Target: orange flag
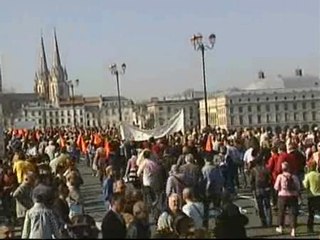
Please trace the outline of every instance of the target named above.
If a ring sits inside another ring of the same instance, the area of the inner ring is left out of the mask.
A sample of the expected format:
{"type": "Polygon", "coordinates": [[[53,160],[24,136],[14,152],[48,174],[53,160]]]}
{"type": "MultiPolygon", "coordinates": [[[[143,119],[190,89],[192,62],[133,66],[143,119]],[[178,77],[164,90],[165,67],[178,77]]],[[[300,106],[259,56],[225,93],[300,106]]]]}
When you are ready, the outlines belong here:
{"type": "Polygon", "coordinates": [[[85,155],[87,152],[87,147],[86,143],[83,138],[82,136],[81,139],[81,149],[80,147],[82,153],[83,152],[85,155]]]}
{"type": "Polygon", "coordinates": [[[60,146],[61,148],[66,146],[64,138],[61,136],[60,137],[60,146]]]}
{"type": "Polygon", "coordinates": [[[76,143],[79,148],[81,149],[82,145],[83,137],[82,139],[82,135],[81,132],[78,136],[77,141],[76,143]]]}
{"type": "Polygon", "coordinates": [[[105,148],[106,155],[108,158],[110,151],[110,147],[109,143],[107,139],[105,139],[105,144],[104,148],[105,148]]]}
{"type": "Polygon", "coordinates": [[[40,132],[37,130],[35,134],[35,136],[37,140],[38,142],[40,138],[40,132]]]}
{"type": "Polygon", "coordinates": [[[207,138],[205,149],[205,151],[210,152],[213,150],[212,141],[212,136],[210,133],[207,138]]]}

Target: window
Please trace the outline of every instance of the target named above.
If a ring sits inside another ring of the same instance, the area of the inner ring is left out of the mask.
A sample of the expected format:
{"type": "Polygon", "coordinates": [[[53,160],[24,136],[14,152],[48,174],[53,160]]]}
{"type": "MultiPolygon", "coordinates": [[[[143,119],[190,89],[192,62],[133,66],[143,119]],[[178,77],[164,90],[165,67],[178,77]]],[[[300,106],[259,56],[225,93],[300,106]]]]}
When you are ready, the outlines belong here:
{"type": "Polygon", "coordinates": [[[280,114],[277,113],[276,116],[276,122],[279,122],[280,120],[280,114]]]}
{"type": "Polygon", "coordinates": [[[294,113],[294,121],[297,121],[298,119],[298,113],[294,113]]]}
{"type": "Polygon", "coordinates": [[[67,116],[70,116],[71,114],[69,109],[67,112],[67,116]]]}
{"type": "Polygon", "coordinates": [[[287,97],[285,95],[284,100],[287,100],[287,97]]]}
{"type": "Polygon", "coordinates": [[[159,107],[159,111],[162,111],[163,109],[163,107],[159,107]]]}
{"type": "Polygon", "coordinates": [[[311,108],[314,109],[315,109],[315,102],[311,102],[311,108]]]}
{"type": "Polygon", "coordinates": [[[269,112],[270,111],[270,107],[267,103],[266,107],[266,111],[269,112]]]}
{"type": "Polygon", "coordinates": [[[51,120],[49,121],[51,126],[53,123],[53,119],[49,119],[51,120]]]}
{"type": "Polygon", "coordinates": [[[83,118],[81,117],[80,119],[80,123],[83,123],[83,118]]]}
{"type": "Polygon", "coordinates": [[[230,114],[233,114],[234,110],[233,111],[233,107],[230,107],[230,114]]]}
{"type": "Polygon", "coordinates": [[[297,103],[293,103],[293,110],[296,110],[297,108],[297,103]]]}
{"type": "Polygon", "coordinates": [[[250,98],[248,98],[248,102],[250,102],[250,98]]]}
{"type": "Polygon", "coordinates": [[[269,98],[267,96],[266,101],[269,101],[269,98]]]}
{"type": "Polygon", "coordinates": [[[56,118],[57,116],[58,118],[58,114],[59,114],[57,110],[55,113],[56,118]]]}
{"type": "Polygon", "coordinates": [[[305,95],[303,95],[302,98],[305,99],[305,95]]]}
{"type": "Polygon", "coordinates": [[[83,115],[83,111],[81,109],[79,112],[80,115],[83,115]]]}
{"type": "Polygon", "coordinates": [[[296,100],[296,96],[295,97],[294,95],[293,100],[296,100]]]}
{"type": "Polygon", "coordinates": [[[230,119],[230,124],[233,125],[234,125],[234,119],[233,115],[230,119]]]}
{"type": "Polygon", "coordinates": [[[251,106],[248,106],[248,112],[251,112],[252,111],[251,106]]]}
{"type": "Polygon", "coordinates": [[[257,98],[257,102],[259,102],[259,100],[261,99],[257,98]]]}
{"type": "Polygon", "coordinates": [[[39,111],[38,114],[40,117],[42,115],[42,111],[39,111]]]}
{"type": "Polygon", "coordinates": [[[242,107],[239,107],[239,113],[242,113],[243,110],[242,107]]]}
{"type": "Polygon", "coordinates": [[[260,124],[261,122],[261,115],[257,115],[257,123],[260,124]]]}
{"type": "Polygon", "coordinates": [[[68,118],[68,124],[72,123],[71,122],[70,118],[68,118]]]}
{"type": "Polygon", "coordinates": [[[275,97],[275,100],[278,100],[278,97],[275,97]]]}
{"type": "Polygon", "coordinates": [[[61,114],[61,116],[64,116],[64,111],[62,111],[61,114]]]}
{"type": "Polygon", "coordinates": [[[239,116],[239,124],[242,125],[243,123],[243,117],[241,116],[239,116]]]}
{"type": "Polygon", "coordinates": [[[288,121],[288,113],[285,113],[285,121],[288,121]]]}
{"type": "Polygon", "coordinates": [[[303,121],[306,121],[307,119],[307,113],[305,112],[303,112],[303,121]]]}
{"type": "Polygon", "coordinates": [[[241,102],[241,98],[240,97],[238,101],[241,102]]]}
{"type": "MultiPolygon", "coordinates": [[[[171,107],[168,106],[167,108],[167,112],[170,113],[171,113],[171,107]]],[[[191,109],[192,109],[190,106],[190,111],[191,113],[191,109]]]]}
{"type": "Polygon", "coordinates": [[[42,119],[39,119],[38,122],[40,124],[42,124],[42,119]]]}
{"type": "Polygon", "coordinates": [[[233,103],[231,98],[230,100],[230,104],[232,104],[233,103]]]}
{"type": "Polygon", "coordinates": [[[311,98],[314,98],[314,94],[313,95],[312,93],[311,98]]]}
{"type": "Polygon", "coordinates": [[[257,112],[260,112],[261,110],[260,105],[257,105],[257,112]]]}
{"type": "Polygon", "coordinates": [[[31,116],[35,116],[35,115],[34,111],[31,111],[31,116]]]}
{"type": "Polygon", "coordinates": [[[278,111],[279,111],[279,105],[277,103],[275,106],[275,110],[278,111]]]}
{"type": "Polygon", "coordinates": [[[250,115],[248,115],[248,123],[251,124],[252,124],[252,116],[250,115]]]}
{"type": "Polygon", "coordinates": [[[304,101],[302,104],[302,108],[305,109],[306,109],[306,103],[304,101]]]}
{"type": "Polygon", "coordinates": [[[52,118],[52,114],[53,115],[51,111],[49,113],[50,118],[51,116],[52,118]]]}
{"type": "Polygon", "coordinates": [[[269,123],[270,121],[270,115],[268,113],[266,116],[266,122],[269,123]]]}
{"type": "Polygon", "coordinates": [[[316,112],[312,112],[312,121],[316,121],[316,112]]]}
{"type": "Polygon", "coordinates": [[[284,105],[284,110],[288,111],[286,110],[288,110],[288,106],[286,102],[284,105]]]}
{"type": "Polygon", "coordinates": [[[61,119],[61,124],[64,124],[65,123],[64,119],[61,119]]]}

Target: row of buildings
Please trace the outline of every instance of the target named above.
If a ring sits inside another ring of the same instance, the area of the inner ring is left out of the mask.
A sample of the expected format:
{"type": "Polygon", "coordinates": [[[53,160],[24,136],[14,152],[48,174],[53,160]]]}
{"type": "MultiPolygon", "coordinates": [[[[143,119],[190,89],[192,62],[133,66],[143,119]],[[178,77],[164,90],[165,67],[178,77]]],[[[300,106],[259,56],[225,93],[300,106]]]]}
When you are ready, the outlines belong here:
{"type": "MultiPolygon", "coordinates": [[[[258,73],[258,78],[248,87],[241,89],[234,88],[229,90],[213,92],[208,94],[208,107],[209,125],[232,129],[243,127],[263,127],[277,129],[299,125],[300,127],[309,128],[318,124],[320,120],[320,82],[319,77],[302,74],[302,69],[297,69],[293,75],[288,77],[279,75],[275,78],[266,78],[262,71],[258,73]]],[[[56,33],[54,32],[53,62],[49,71],[43,37],[41,35],[41,41],[39,59],[39,65],[35,73],[34,93],[4,93],[2,89],[1,66],[0,67],[0,105],[3,110],[3,116],[1,120],[6,127],[28,126],[39,127],[54,127],[75,125],[85,127],[105,127],[119,124],[118,97],[114,96],[96,96],[92,97],[74,96],[70,88],[73,83],[69,81],[66,67],[62,66],[56,33]]],[[[178,95],[159,98],[152,98],[148,101],[137,103],[130,99],[121,96],[122,119],[126,122],[147,129],[163,125],[182,108],[184,109],[184,118],[185,128],[205,128],[205,122],[204,93],[190,89],[178,95]]]]}

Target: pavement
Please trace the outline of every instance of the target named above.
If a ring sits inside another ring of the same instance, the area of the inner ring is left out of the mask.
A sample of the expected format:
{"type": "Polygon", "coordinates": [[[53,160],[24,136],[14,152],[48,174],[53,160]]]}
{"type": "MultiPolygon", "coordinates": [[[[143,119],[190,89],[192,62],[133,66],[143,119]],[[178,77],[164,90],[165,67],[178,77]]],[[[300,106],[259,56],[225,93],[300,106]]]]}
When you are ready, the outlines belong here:
{"type": "MultiPolygon", "coordinates": [[[[102,220],[106,212],[104,204],[102,200],[100,183],[97,177],[92,176],[91,169],[87,167],[84,163],[80,163],[79,168],[83,178],[84,184],[81,188],[85,203],[84,207],[86,213],[92,216],[95,220],[99,229],[100,229],[102,220]]],[[[237,199],[235,202],[241,209],[242,213],[246,215],[249,219],[249,223],[246,227],[248,237],[253,238],[290,238],[290,229],[286,228],[283,235],[279,235],[275,230],[277,219],[276,213],[273,214],[273,227],[269,228],[260,228],[260,220],[255,211],[253,198],[250,193],[244,191],[240,191],[237,199]]],[[[298,218],[297,238],[319,239],[320,231],[320,216],[315,219],[315,234],[307,234],[306,221],[307,223],[307,210],[302,206],[301,213],[298,218]]],[[[21,227],[15,227],[15,237],[18,238],[21,236],[21,227]]],[[[211,219],[210,224],[210,229],[213,229],[214,225],[214,219],[211,219]]],[[[0,213],[0,226],[3,224],[3,215],[0,213]]],[[[0,238],[3,238],[2,232],[0,228],[0,238]]],[[[304,205],[306,205],[306,197],[303,200],[304,205]]],[[[152,226],[152,231],[155,231],[155,225],[152,226]]],[[[100,239],[102,238],[100,233],[100,239]]]]}

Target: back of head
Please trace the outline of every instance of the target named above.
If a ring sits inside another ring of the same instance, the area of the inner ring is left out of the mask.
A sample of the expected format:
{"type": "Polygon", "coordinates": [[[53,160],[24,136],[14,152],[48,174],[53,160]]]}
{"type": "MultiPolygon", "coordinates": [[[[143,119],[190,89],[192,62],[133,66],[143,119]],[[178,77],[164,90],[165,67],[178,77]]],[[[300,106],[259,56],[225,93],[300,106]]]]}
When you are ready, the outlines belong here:
{"type": "Polygon", "coordinates": [[[149,150],[145,150],[143,153],[143,157],[146,159],[150,159],[151,155],[151,151],[149,150]]]}
{"type": "Polygon", "coordinates": [[[290,170],[290,168],[288,162],[283,162],[281,165],[282,171],[285,172],[289,172],[290,170]]]}
{"type": "Polygon", "coordinates": [[[188,153],[185,157],[186,164],[187,163],[194,163],[194,158],[192,154],[190,153],[188,153]]]}

